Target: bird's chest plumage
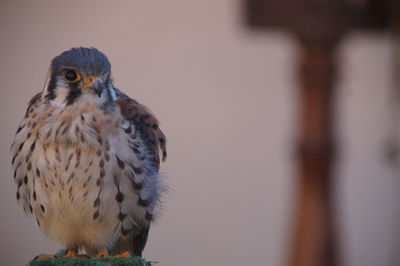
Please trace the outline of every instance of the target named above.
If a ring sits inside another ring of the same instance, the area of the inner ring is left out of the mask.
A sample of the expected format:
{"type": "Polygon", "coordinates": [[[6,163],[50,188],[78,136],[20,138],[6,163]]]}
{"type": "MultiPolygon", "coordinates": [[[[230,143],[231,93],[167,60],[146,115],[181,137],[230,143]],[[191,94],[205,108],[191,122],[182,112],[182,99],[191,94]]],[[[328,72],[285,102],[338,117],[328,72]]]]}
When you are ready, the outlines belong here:
{"type": "Polygon", "coordinates": [[[151,210],[151,206],[146,208],[137,204],[139,199],[152,197],[152,188],[143,189],[144,173],[151,177],[151,168],[147,167],[146,153],[143,149],[141,141],[133,126],[127,135],[125,126],[129,126],[119,114],[117,108],[106,111],[94,106],[82,106],[69,110],[37,104],[28,114],[22,123],[24,127],[17,136],[15,142],[17,153],[14,160],[18,161],[15,174],[18,185],[17,197],[21,198],[25,211],[34,215],[38,223],[45,232],[66,244],[80,242],[83,246],[106,245],[115,241],[124,223],[132,224],[140,223],[151,210]],[[132,152],[132,145],[139,153],[132,152]]]}

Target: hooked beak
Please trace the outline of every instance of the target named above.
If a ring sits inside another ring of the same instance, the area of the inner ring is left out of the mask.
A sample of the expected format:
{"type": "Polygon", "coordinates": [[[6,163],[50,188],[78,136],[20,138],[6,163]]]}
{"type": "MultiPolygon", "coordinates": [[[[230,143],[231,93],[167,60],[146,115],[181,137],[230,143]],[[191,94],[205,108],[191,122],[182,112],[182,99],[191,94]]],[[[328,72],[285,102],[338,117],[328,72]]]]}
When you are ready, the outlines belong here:
{"type": "Polygon", "coordinates": [[[84,82],[82,86],[83,89],[89,89],[99,96],[100,97],[104,85],[100,77],[98,76],[88,76],[83,80],[84,82]]]}

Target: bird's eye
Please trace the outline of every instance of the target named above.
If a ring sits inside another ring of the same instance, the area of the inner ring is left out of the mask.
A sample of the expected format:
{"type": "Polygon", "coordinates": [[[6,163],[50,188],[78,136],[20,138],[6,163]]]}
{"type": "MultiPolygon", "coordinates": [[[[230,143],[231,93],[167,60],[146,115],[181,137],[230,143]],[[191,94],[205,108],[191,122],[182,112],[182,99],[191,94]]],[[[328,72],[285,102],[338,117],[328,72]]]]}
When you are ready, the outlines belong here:
{"type": "Polygon", "coordinates": [[[79,81],[81,78],[78,72],[74,70],[68,70],[64,73],[64,77],[67,82],[71,82],[70,83],[79,81]]]}

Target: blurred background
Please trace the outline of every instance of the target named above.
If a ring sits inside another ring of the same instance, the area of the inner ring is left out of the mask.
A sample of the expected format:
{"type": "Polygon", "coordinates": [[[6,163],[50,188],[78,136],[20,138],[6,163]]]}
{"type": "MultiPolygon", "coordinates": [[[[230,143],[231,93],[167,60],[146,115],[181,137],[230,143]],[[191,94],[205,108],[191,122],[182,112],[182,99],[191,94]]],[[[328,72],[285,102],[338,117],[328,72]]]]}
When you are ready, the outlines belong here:
{"type": "MultiPolygon", "coordinates": [[[[165,199],[162,214],[151,230],[144,256],[162,266],[247,265],[281,266],[289,264],[296,218],[298,178],[295,149],[298,139],[300,109],[298,63],[302,48],[297,39],[287,31],[267,30],[253,31],[246,23],[243,1],[236,0],[102,1],[39,1],[1,0],[0,5],[0,117],[1,125],[0,152],[0,255],[3,265],[23,265],[39,253],[55,253],[61,246],[43,235],[34,221],[26,217],[16,201],[9,150],[16,128],[26,109],[26,104],[34,94],[42,89],[49,64],[53,57],[72,47],[93,46],[104,52],[112,63],[114,80],[118,88],[149,107],[157,116],[168,139],[168,159],[161,168],[171,189],[165,199]]],[[[395,76],[397,41],[389,31],[352,30],[337,43],[337,77],[334,104],[334,120],[337,151],[332,180],[334,202],[332,212],[335,220],[338,254],[341,266],[400,266],[400,169],[396,155],[396,145],[400,143],[398,131],[399,115],[395,76]]]]}

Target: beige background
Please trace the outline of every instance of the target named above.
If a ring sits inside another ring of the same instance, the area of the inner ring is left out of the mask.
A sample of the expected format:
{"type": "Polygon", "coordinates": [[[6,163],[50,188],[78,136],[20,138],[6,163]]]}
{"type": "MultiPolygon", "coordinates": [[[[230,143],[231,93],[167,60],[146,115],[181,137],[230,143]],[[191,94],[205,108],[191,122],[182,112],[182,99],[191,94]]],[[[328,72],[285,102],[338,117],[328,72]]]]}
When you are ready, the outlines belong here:
{"type": "MultiPolygon", "coordinates": [[[[164,266],[245,265],[286,266],[292,219],[291,211],[296,178],[292,152],[295,140],[297,105],[295,62],[298,49],[296,43],[288,36],[276,32],[262,33],[248,32],[243,24],[239,0],[194,0],[68,1],[0,1],[0,117],[2,126],[0,142],[0,257],[3,265],[23,265],[36,254],[55,252],[60,246],[41,234],[34,221],[25,217],[21,209],[17,206],[8,150],[18,123],[25,111],[27,101],[42,88],[50,59],[64,50],[77,46],[94,46],[106,53],[113,64],[114,77],[118,87],[148,106],[157,114],[168,137],[169,159],[162,167],[171,190],[165,200],[163,215],[153,227],[144,256],[164,266]]],[[[337,175],[338,218],[344,266],[379,266],[399,265],[399,181],[398,168],[385,159],[386,145],[397,122],[397,115],[391,116],[392,64],[391,40],[389,36],[358,33],[350,36],[343,42],[339,52],[343,72],[340,76],[338,99],[338,134],[341,141],[337,175]]]]}

